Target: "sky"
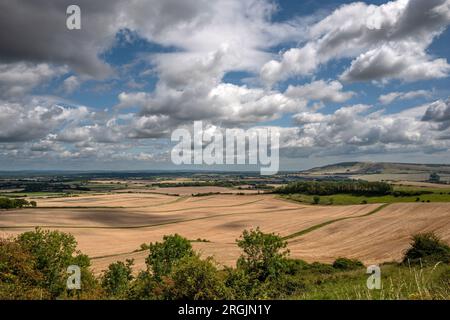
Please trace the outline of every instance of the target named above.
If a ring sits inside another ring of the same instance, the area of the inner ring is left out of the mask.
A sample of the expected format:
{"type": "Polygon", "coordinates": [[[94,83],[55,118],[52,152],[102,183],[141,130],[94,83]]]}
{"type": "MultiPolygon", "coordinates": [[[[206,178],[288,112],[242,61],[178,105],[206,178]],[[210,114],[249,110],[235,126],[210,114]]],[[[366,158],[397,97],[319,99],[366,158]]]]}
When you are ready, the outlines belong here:
{"type": "MultiPolygon", "coordinates": [[[[0,4],[0,170],[152,170],[191,169],[173,166],[170,156],[174,143],[170,141],[171,133],[178,128],[191,128],[194,121],[202,121],[206,129],[220,132],[228,128],[272,127],[280,131],[280,170],[296,170],[345,161],[383,161],[429,163],[449,163],[450,131],[450,29],[450,0],[343,1],[293,0],[95,0],[2,0],[0,4]],[[75,3],[81,8],[81,30],[68,30],[66,8],[75,3]]],[[[202,170],[230,168],[200,166],[202,170]]]]}

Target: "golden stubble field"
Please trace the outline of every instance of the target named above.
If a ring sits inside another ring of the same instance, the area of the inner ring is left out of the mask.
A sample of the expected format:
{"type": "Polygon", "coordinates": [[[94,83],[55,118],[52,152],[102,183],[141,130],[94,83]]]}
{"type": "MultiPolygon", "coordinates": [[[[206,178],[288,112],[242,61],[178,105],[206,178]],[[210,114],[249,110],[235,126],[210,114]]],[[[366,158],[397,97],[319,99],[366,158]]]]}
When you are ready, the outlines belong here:
{"type": "Polygon", "coordinates": [[[399,260],[407,247],[412,234],[425,231],[434,231],[450,243],[450,203],[430,204],[426,203],[392,204],[372,214],[380,205],[376,204],[344,206],[309,206],[281,200],[271,195],[216,195],[200,197],[181,196],[147,193],[111,193],[102,195],[87,195],[78,197],[38,199],[39,208],[4,211],[0,211],[0,237],[14,236],[37,226],[48,229],[56,229],[73,234],[77,240],[81,251],[91,256],[95,272],[99,272],[115,261],[134,257],[137,270],[143,268],[147,252],[134,252],[142,244],[161,240],[164,235],[177,233],[191,240],[205,239],[210,242],[193,242],[193,246],[205,256],[212,256],[222,265],[233,265],[240,254],[235,242],[244,229],[260,227],[262,231],[278,233],[282,236],[287,236],[331,220],[347,217],[351,219],[341,220],[289,240],[290,256],[310,261],[330,262],[341,256],[359,259],[366,263],[378,263],[386,261],[399,260]]]}

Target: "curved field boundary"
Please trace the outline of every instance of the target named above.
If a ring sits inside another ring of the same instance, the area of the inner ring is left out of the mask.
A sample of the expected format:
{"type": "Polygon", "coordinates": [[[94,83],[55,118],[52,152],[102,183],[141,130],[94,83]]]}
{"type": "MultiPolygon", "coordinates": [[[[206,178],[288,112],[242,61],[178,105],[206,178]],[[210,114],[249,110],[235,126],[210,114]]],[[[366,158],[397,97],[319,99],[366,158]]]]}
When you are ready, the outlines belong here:
{"type": "MultiPolygon", "coordinates": [[[[44,206],[32,207],[20,208],[23,209],[29,210],[40,209],[48,209],[52,210],[52,209],[56,210],[61,209],[77,209],[81,210],[86,209],[137,209],[150,208],[172,204],[183,201],[187,200],[190,196],[184,196],[172,201],[153,205],[143,206],[130,207],[118,206],[72,206],[68,207],[56,206],[44,206]]],[[[225,208],[236,207],[244,205],[247,205],[259,202],[265,199],[259,199],[254,201],[224,206],[223,205],[217,206],[209,206],[188,208],[167,210],[149,211],[146,213],[168,213],[193,210],[215,208],[225,208]]]]}
{"type": "MultiPolygon", "coordinates": [[[[178,196],[177,199],[170,201],[153,205],[150,207],[157,207],[171,204],[187,200],[189,198],[186,196],[178,196]]],[[[139,208],[145,208],[150,206],[139,206],[141,207],[136,207],[139,208]]]]}
{"type": "MultiPolygon", "coordinates": [[[[18,226],[0,226],[0,230],[5,229],[32,229],[37,227],[41,228],[64,229],[128,229],[141,229],[181,223],[214,218],[234,215],[261,214],[277,212],[281,212],[279,209],[275,209],[262,212],[259,209],[258,211],[242,213],[243,212],[237,212],[222,214],[208,216],[195,218],[172,221],[163,222],[154,224],[143,225],[129,226],[80,226],[58,225],[40,225],[18,226]]],[[[296,208],[284,209],[283,212],[290,211],[301,210],[306,208],[296,208]]]]}
{"type": "Polygon", "coordinates": [[[331,224],[337,222],[350,219],[354,219],[366,217],[374,214],[380,211],[388,206],[390,204],[384,204],[368,213],[359,216],[347,217],[340,218],[327,221],[313,226],[287,236],[283,237],[283,240],[289,240],[298,237],[316,230],[323,227],[331,224]]]}
{"type": "MultiPolygon", "coordinates": [[[[245,205],[248,205],[263,201],[265,199],[259,199],[254,201],[236,204],[232,205],[228,205],[224,206],[225,205],[215,206],[214,205],[208,206],[198,207],[188,208],[176,209],[161,211],[157,211],[157,213],[169,213],[173,212],[186,211],[202,209],[219,208],[226,208],[237,207],[245,205]]],[[[151,212],[146,212],[149,213],[153,213],[151,212]]]]}
{"type": "Polygon", "coordinates": [[[332,224],[336,222],[350,219],[354,219],[366,217],[374,214],[380,211],[388,206],[390,204],[382,204],[382,205],[368,213],[358,216],[348,217],[344,217],[331,220],[312,226],[308,228],[292,234],[287,236],[283,237],[283,240],[289,240],[306,234],[311,232],[328,225],[332,224]]]}
{"type": "Polygon", "coordinates": [[[176,199],[171,201],[155,204],[154,205],[142,206],[131,207],[121,206],[65,206],[67,207],[61,206],[45,206],[29,207],[25,207],[21,209],[24,209],[32,210],[35,209],[136,209],[152,207],[157,207],[172,204],[183,201],[188,199],[190,197],[184,196],[180,196],[176,199]]]}
{"type": "MultiPolygon", "coordinates": [[[[73,206],[69,207],[55,206],[39,206],[37,207],[30,207],[16,208],[15,210],[21,209],[26,210],[45,209],[50,209],[48,210],[57,209],[126,209],[130,207],[118,206],[73,206]]],[[[7,211],[9,210],[4,210],[7,211]]]]}
{"type": "MultiPolygon", "coordinates": [[[[375,209],[365,214],[358,216],[350,217],[346,217],[330,220],[313,226],[303,230],[287,236],[283,237],[283,240],[287,240],[295,238],[303,235],[318,229],[336,222],[349,219],[353,219],[366,217],[374,214],[380,211],[388,206],[390,204],[383,204],[375,209]]],[[[101,256],[91,257],[91,261],[92,260],[122,256],[144,251],[146,250],[138,250],[140,249],[129,252],[119,253],[115,254],[105,255],[101,256]]],[[[233,215],[241,213],[231,213],[227,214],[217,215],[214,216],[197,218],[176,222],[172,222],[160,224],[155,226],[185,222],[197,220],[201,220],[216,217],[233,215]]],[[[290,211],[304,209],[307,207],[301,207],[303,208],[287,209],[282,211],[290,211]]],[[[274,211],[265,211],[267,212],[252,212],[246,214],[257,213],[270,213],[274,211]]],[[[236,243],[225,243],[220,244],[226,244],[235,245],[236,243]]],[[[209,243],[216,243],[213,241],[209,241],[209,243]]],[[[276,211],[280,210],[275,210],[276,211]]]]}
{"type": "MultiPolygon", "coordinates": [[[[281,238],[284,240],[289,240],[306,234],[316,230],[323,227],[339,221],[350,219],[353,219],[365,217],[372,215],[387,207],[390,204],[384,204],[373,210],[368,213],[358,216],[348,217],[344,217],[331,220],[312,226],[308,228],[281,238]]],[[[236,244],[234,243],[223,243],[226,244],[236,244]]],[[[209,241],[213,244],[215,242],[209,241]]]]}
{"type": "MultiPolygon", "coordinates": [[[[181,198],[170,202],[153,205],[146,206],[130,207],[46,207],[26,208],[22,208],[25,209],[56,209],[97,209],[138,209],[161,206],[175,203],[184,200],[186,200],[190,197],[181,197],[181,198]]],[[[177,209],[165,210],[150,211],[146,211],[146,213],[168,213],[184,211],[196,210],[200,209],[221,208],[228,208],[235,207],[252,204],[263,201],[265,199],[258,199],[258,200],[231,205],[225,205],[227,206],[222,205],[216,206],[213,205],[209,206],[197,207],[177,209]]]]}

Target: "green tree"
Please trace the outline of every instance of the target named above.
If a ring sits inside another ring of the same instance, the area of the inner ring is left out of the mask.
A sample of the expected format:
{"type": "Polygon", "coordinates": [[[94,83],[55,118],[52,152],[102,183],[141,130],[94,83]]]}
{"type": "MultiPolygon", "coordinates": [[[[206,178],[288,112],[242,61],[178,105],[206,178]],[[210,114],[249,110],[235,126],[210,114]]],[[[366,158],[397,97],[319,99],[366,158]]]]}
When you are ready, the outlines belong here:
{"type": "Polygon", "coordinates": [[[144,271],[141,271],[137,276],[134,281],[132,281],[130,288],[128,292],[128,298],[134,300],[159,300],[163,299],[163,286],[162,281],[158,281],[150,274],[148,270],[144,271]]]}
{"type": "Polygon", "coordinates": [[[225,286],[223,279],[221,279],[212,259],[210,258],[203,260],[197,255],[190,256],[186,256],[178,261],[169,277],[166,278],[166,284],[164,294],[166,299],[183,300],[213,300],[224,299],[228,297],[227,289],[225,286]]]}
{"type": "Polygon", "coordinates": [[[225,268],[226,276],[225,284],[227,288],[229,288],[232,299],[245,300],[262,299],[267,298],[264,294],[264,289],[260,281],[256,278],[252,277],[244,270],[240,268],[225,268]]]}
{"type": "Polygon", "coordinates": [[[174,235],[164,236],[162,244],[158,242],[154,243],[151,243],[149,247],[150,254],[146,259],[146,263],[156,280],[161,280],[163,276],[168,275],[171,271],[176,262],[185,257],[193,256],[194,254],[191,244],[187,239],[177,234],[174,235]]]}
{"type": "Polygon", "coordinates": [[[0,209],[6,209],[21,208],[25,206],[29,206],[30,204],[27,200],[23,199],[14,199],[4,198],[0,198],[0,209]]]}
{"type": "Polygon", "coordinates": [[[296,193],[312,195],[322,195],[345,194],[368,195],[383,195],[391,193],[393,190],[392,186],[384,182],[371,182],[359,180],[348,180],[344,181],[299,181],[290,183],[287,185],[276,189],[275,192],[285,194],[292,194],[296,193]]]}
{"type": "Polygon", "coordinates": [[[320,203],[320,197],[318,196],[314,196],[313,199],[313,204],[317,205],[318,204],[320,203]]]}
{"type": "Polygon", "coordinates": [[[43,274],[36,269],[36,261],[34,257],[17,243],[11,239],[0,239],[0,300],[11,299],[44,299],[49,297],[48,291],[40,287],[39,286],[43,279],[43,274]]]}
{"type": "Polygon", "coordinates": [[[237,241],[237,244],[243,252],[237,262],[237,266],[253,277],[263,281],[270,277],[275,277],[281,273],[286,268],[287,262],[286,258],[289,252],[286,248],[287,244],[280,236],[273,234],[267,234],[260,231],[259,227],[255,230],[245,230],[241,236],[237,241]]]}
{"type": "Polygon", "coordinates": [[[53,297],[57,297],[65,292],[67,277],[67,267],[71,265],[78,265],[82,271],[82,275],[89,275],[88,268],[90,264],[89,258],[76,250],[77,243],[75,239],[72,235],[56,231],[42,230],[36,227],[35,231],[25,232],[18,236],[17,243],[32,255],[35,260],[35,269],[43,274],[43,278],[41,286],[47,288],[53,297]]]}
{"type": "Polygon", "coordinates": [[[106,293],[110,296],[116,298],[125,298],[127,294],[128,289],[130,288],[131,282],[133,280],[132,269],[132,265],[134,264],[134,260],[127,259],[125,263],[121,261],[116,262],[109,265],[108,268],[103,275],[101,280],[101,284],[106,293]]]}
{"type": "Polygon", "coordinates": [[[15,204],[14,201],[8,198],[0,198],[0,209],[10,209],[15,208],[15,204]]]}
{"type": "Polygon", "coordinates": [[[29,206],[30,204],[27,200],[23,199],[14,199],[13,201],[15,209],[16,208],[22,208],[26,206],[29,206]]]}
{"type": "Polygon", "coordinates": [[[434,172],[430,174],[429,181],[435,183],[439,183],[440,181],[440,176],[435,172],[434,172]]]}

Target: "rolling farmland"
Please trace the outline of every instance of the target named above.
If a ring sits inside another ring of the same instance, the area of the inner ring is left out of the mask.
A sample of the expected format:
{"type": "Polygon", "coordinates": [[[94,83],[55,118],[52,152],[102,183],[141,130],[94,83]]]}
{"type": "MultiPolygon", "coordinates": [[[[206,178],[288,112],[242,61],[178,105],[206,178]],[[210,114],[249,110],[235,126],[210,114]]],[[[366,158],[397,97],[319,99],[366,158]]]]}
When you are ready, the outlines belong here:
{"type": "MultiPolygon", "coordinates": [[[[73,234],[77,239],[80,250],[92,257],[94,271],[99,272],[115,261],[134,257],[138,269],[143,268],[147,251],[136,251],[142,244],[161,240],[164,235],[177,233],[193,241],[193,247],[205,256],[214,256],[219,263],[233,266],[240,252],[234,242],[245,229],[260,227],[265,232],[275,232],[288,239],[291,256],[309,261],[329,262],[340,256],[357,258],[366,263],[371,263],[398,260],[407,246],[411,235],[423,231],[434,231],[446,241],[450,243],[450,203],[412,203],[383,205],[373,204],[338,206],[314,206],[286,201],[271,195],[256,194],[236,195],[214,195],[194,197],[185,193],[179,196],[150,193],[112,193],[105,194],[92,194],[73,197],[39,198],[39,207],[0,212],[0,235],[4,237],[13,236],[38,226],[48,229],[56,229],[73,234]]],[[[189,191],[195,194],[195,187],[190,187],[189,191]]]]}

